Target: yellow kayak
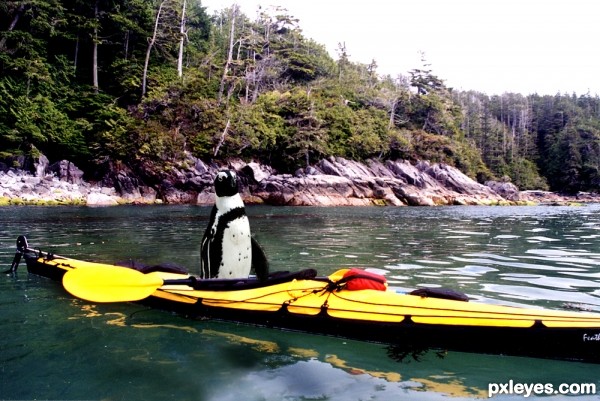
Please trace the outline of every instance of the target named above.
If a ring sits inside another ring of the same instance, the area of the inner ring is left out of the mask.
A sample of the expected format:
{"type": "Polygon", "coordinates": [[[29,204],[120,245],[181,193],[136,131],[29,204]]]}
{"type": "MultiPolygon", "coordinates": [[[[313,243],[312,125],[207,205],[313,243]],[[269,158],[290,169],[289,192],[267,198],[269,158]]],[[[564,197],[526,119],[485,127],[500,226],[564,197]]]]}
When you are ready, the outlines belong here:
{"type": "Polygon", "coordinates": [[[390,344],[406,348],[407,352],[430,348],[566,359],[600,362],[600,314],[579,312],[505,306],[451,299],[437,293],[401,294],[389,289],[350,289],[347,268],[326,277],[318,277],[314,270],[272,274],[265,282],[255,278],[202,280],[183,272],[159,271],[144,273],[131,268],[61,257],[27,249],[22,250],[29,272],[62,281],[64,286],[72,295],[93,302],[140,302],[193,317],[206,317],[292,330],[296,330],[390,344]]]}

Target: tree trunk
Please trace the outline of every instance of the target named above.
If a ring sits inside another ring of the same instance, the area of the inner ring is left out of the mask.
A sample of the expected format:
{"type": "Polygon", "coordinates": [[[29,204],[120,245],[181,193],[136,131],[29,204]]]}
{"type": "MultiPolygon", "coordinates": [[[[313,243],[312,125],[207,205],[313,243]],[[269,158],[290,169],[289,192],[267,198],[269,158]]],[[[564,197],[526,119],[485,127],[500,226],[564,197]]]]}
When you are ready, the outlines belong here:
{"type": "Polygon", "coordinates": [[[388,130],[392,128],[394,125],[395,110],[398,103],[398,99],[396,96],[393,100],[390,101],[390,115],[388,123],[388,130]]]}
{"type": "Polygon", "coordinates": [[[76,77],[78,63],[79,47],[79,36],[78,34],[75,43],[74,59],[73,64],[73,72],[76,77]]]}
{"type": "Polygon", "coordinates": [[[231,11],[231,19],[230,40],[229,44],[228,57],[224,68],[219,90],[218,103],[221,104],[223,94],[226,80],[230,64],[232,63],[233,55],[234,40],[235,26],[235,21],[237,14],[238,6],[233,4],[231,11]]]}
{"type": "MultiPolygon", "coordinates": [[[[7,30],[9,32],[11,32],[15,27],[23,12],[25,8],[25,4],[21,4],[16,11],[12,21],[11,22],[7,30]]],[[[2,37],[0,40],[0,51],[3,51],[5,47],[6,41],[6,37],[2,37]]]]}
{"type": "Polygon", "coordinates": [[[127,60],[128,60],[129,52],[129,46],[130,32],[129,30],[125,33],[124,40],[124,59],[127,60]]]}
{"type": "Polygon", "coordinates": [[[261,69],[257,74],[255,69],[254,74],[253,72],[254,88],[252,96],[252,103],[255,103],[258,97],[259,92],[260,88],[260,84],[264,75],[264,69],[261,69]]]}
{"type": "Polygon", "coordinates": [[[94,17],[96,21],[96,25],[94,27],[93,36],[93,56],[92,54],[93,60],[92,73],[94,93],[98,93],[99,89],[98,74],[98,23],[99,25],[98,16],[98,0],[96,0],[94,7],[94,17]]]}
{"type": "Polygon", "coordinates": [[[186,35],[185,27],[186,9],[186,0],[183,0],[181,20],[180,27],[180,41],[179,45],[178,66],[178,77],[181,78],[183,73],[183,61],[184,43],[186,35]]]}
{"type": "Polygon", "coordinates": [[[159,6],[156,17],[154,27],[153,34],[149,41],[146,54],[143,71],[142,84],[142,97],[146,96],[147,84],[147,75],[150,56],[153,47],[156,41],[158,29],[159,22],[162,11],[163,6],[166,0],[162,0],[159,6]]]}
{"type": "Polygon", "coordinates": [[[230,120],[229,118],[224,129],[222,133],[219,141],[216,147],[215,148],[213,156],[216,157],[218,153],[226,138],[230,125],[230,120]]]}

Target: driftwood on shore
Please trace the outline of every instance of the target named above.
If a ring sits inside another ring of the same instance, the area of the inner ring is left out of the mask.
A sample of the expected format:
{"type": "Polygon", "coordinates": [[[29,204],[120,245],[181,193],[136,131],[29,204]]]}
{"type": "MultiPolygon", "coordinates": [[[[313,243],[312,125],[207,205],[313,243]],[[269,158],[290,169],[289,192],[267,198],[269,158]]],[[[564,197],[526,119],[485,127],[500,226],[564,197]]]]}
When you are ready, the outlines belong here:
{"type": "Polygon", "coordinates": [[[511,183],[493,181],[482,184],[473,180],[455,168],[445,164],[422,161],[415,164],[403,160],[389,161],[369,160],[363,163],[335,157],[324,159],[315,165],[289,174],[278,174],[271,167],[254,162],[247,163],[240,160],[231,160],[225,165],[207,164],[188,154],[188,160],[158,183],[148,185],[129,171],[113,171],[100,182],[85,182],[82,170],[65,160],[50,165],[43,157],[26,170],[4,167],[0,169],[0,204],[64,204],[113,205],[126,203],[213,204],[214,198],[212,181],[218,169],[229,168],[237,170],[243,184],[242,193],[246,203],[297,206],[360,206],[377,205],[400,206],[536,204],[543,203],[593,202],[600,199],[592,194],[579,194],[575,196],[562,196],[548,191],[521,191],[511,183]]]}

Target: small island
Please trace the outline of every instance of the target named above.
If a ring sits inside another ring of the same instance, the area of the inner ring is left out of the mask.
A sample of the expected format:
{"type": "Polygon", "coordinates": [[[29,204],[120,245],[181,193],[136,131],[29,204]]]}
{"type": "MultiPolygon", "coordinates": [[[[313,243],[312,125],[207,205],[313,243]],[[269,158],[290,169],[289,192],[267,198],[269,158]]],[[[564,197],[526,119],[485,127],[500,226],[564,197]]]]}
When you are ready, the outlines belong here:
{"type": "Polygon", "coordinates": [[[244,15],[236,4],[211,15],[197,2],[147,2],[74,3],[58,0],[54,2],[13,2],[0,10],[0,71],[0,204],[37,204],[210,203],[210,183],[219,167],[233,167],[243,175],[246,202],[279,205],[395,205],[518,204],[592,201],[600,188],[600,97],[587,94],[562,94],[548,95],[507,93],[495,95],[449,88],[422,54],[421,65],[395,76],[379,74],[376,59],[368,64],[354,62],[342,41],[334,57],[315,39],[302,33],[301,22],[280,8],[262,8],[254,16],[244,15]]]}

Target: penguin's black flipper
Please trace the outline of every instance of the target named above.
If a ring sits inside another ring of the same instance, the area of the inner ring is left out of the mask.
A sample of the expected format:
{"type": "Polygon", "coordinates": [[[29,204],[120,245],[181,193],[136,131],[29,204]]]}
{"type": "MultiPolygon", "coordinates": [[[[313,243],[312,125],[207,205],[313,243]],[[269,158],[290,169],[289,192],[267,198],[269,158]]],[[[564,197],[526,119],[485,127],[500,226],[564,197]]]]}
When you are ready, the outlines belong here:
{"type": "Polygon", "coordinates": [[[265,252],[255,239],[252,236],[251,240],[252,250],[252,267],[257,277],[261,281],[266,281],[268,277],[269,273],[269,264],[265,252]]]}
{"type": "MultiPolygon", "coordinates": [[[[213,240],[214,236],[212,230],[216,218],[217,210],[216,206],[213,206],[209,217],[209,221],[201,242],[201,250],[200,277],[204,279],[212,278],[213,271],[220,263],[220,259],[215,263],[211,259],[211,254],[210,250],[213,240]]],[[[212,255],[213,260],[216,255],[212,255]]],[[[219,273],[218,272],[213,274],[215,275],[219,273]]]]}

